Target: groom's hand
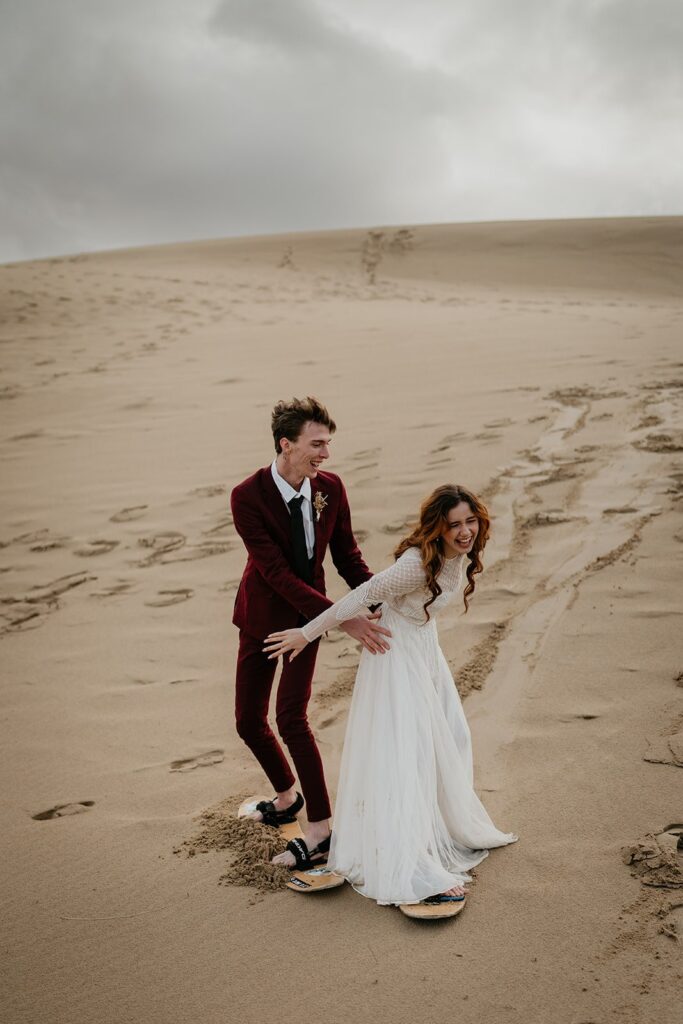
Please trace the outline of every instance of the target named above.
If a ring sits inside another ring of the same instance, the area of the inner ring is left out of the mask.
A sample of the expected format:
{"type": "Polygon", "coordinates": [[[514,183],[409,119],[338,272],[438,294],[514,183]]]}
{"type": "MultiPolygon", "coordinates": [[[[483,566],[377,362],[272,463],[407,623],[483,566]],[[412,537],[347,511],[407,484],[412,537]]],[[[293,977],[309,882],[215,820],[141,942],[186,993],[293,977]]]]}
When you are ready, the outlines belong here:
{"type": "Polygon", "coordinates": [[[340,627],[347,634],[361,643],[364,648],[373,654],[383,654],[391,648],[385,638],[393,636],[391,631],[379,625],[378,621],[381,617],[381,612],[377,611],[369,614],[361,614],[344,622],[340,627]]]}

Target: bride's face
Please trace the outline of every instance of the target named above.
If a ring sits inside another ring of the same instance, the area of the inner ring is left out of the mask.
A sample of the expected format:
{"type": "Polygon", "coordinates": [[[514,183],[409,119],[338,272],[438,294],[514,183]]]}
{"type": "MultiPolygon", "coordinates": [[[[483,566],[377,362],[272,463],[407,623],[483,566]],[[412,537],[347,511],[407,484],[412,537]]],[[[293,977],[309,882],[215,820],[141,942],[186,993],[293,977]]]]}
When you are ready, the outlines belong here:
{"type": "Polygon", "coordinates": [[[479,529],[479,522],[468,502],[462,501],[449,510],[442,532],[442,536],[445,558],[451,558],[471,551],[479,529]]]}

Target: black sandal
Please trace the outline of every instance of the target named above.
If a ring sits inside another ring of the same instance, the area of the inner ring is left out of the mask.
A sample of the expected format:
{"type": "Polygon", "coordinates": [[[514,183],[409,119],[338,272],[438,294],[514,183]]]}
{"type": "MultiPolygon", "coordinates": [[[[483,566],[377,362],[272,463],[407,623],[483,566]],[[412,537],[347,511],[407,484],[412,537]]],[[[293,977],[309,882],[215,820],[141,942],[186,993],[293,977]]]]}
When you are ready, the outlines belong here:
{"type": "Polygon", "coordinates": [[[295,858],[295,870],[304,871],[325,865],[327,862],[331,839],[331,835],[322,841],[315,847],[309,850],[306,843],[303,839],[294,839],[287,843],[286,850],[292,853],[295,858]]]}
{"type": "Polygon", "coordinates": [[[262,814],[262,820],[260,823],[268,825],[272,827],[278,827],[283,824],[288,824],[297,821],[296,816],[302,809],[304,805],[304,801],[302,795],[297,792],[297,796],[294,803],[284,810],[280,811],[276,809],[273,801],[260,801],[256,806],[255,810],[262,814]]]}

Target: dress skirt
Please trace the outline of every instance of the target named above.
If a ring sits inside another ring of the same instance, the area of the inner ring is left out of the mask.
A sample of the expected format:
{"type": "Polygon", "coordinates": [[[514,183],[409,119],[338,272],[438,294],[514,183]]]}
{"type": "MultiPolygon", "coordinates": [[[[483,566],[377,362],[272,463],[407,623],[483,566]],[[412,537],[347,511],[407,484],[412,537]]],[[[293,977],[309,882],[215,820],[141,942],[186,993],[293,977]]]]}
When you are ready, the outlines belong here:
{"type": "Polygon", "coordinates": [[[341,764],[330,855],[328,867],[346,878],[358,892],[383,904],[413,903],[471,880],[467,872],[486,857],[488,849],[512,843],[518,837],[497,830],[474,790],[471,736],[457,689],[438,641],[436,623],[416,624],[385,604],[381,623],[392,631],[391,649],[381,656],[362,651],[352,698],[341,764]]]}

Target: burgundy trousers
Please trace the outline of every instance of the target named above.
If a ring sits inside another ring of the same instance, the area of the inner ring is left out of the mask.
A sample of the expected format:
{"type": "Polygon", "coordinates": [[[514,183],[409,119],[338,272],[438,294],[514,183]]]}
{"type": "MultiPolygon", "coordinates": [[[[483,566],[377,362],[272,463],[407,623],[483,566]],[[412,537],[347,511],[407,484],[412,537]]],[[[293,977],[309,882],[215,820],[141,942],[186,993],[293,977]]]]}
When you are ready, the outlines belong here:
{"type": "MultiPolygon", "coordinates": [[[[306,805],[306,814],[309,821],[327,820],[332,814],[325,782],[321,757],[307,720],[307,706],[310,698],[315,662],[319,641],[307,645],[293,661],[284,660],[276,698],[276,722],[278,731],[289,751],[297,773],[306,805]]],[[[271,692],[278,660],[269,660],[263,652],[263,642],[240,630],[236,682],[236,724],[238,733],[256,757],[276,792],[284,792],[295,784],[295,778],[279,742],[271,729],[267,719],[271,692]]]]}

